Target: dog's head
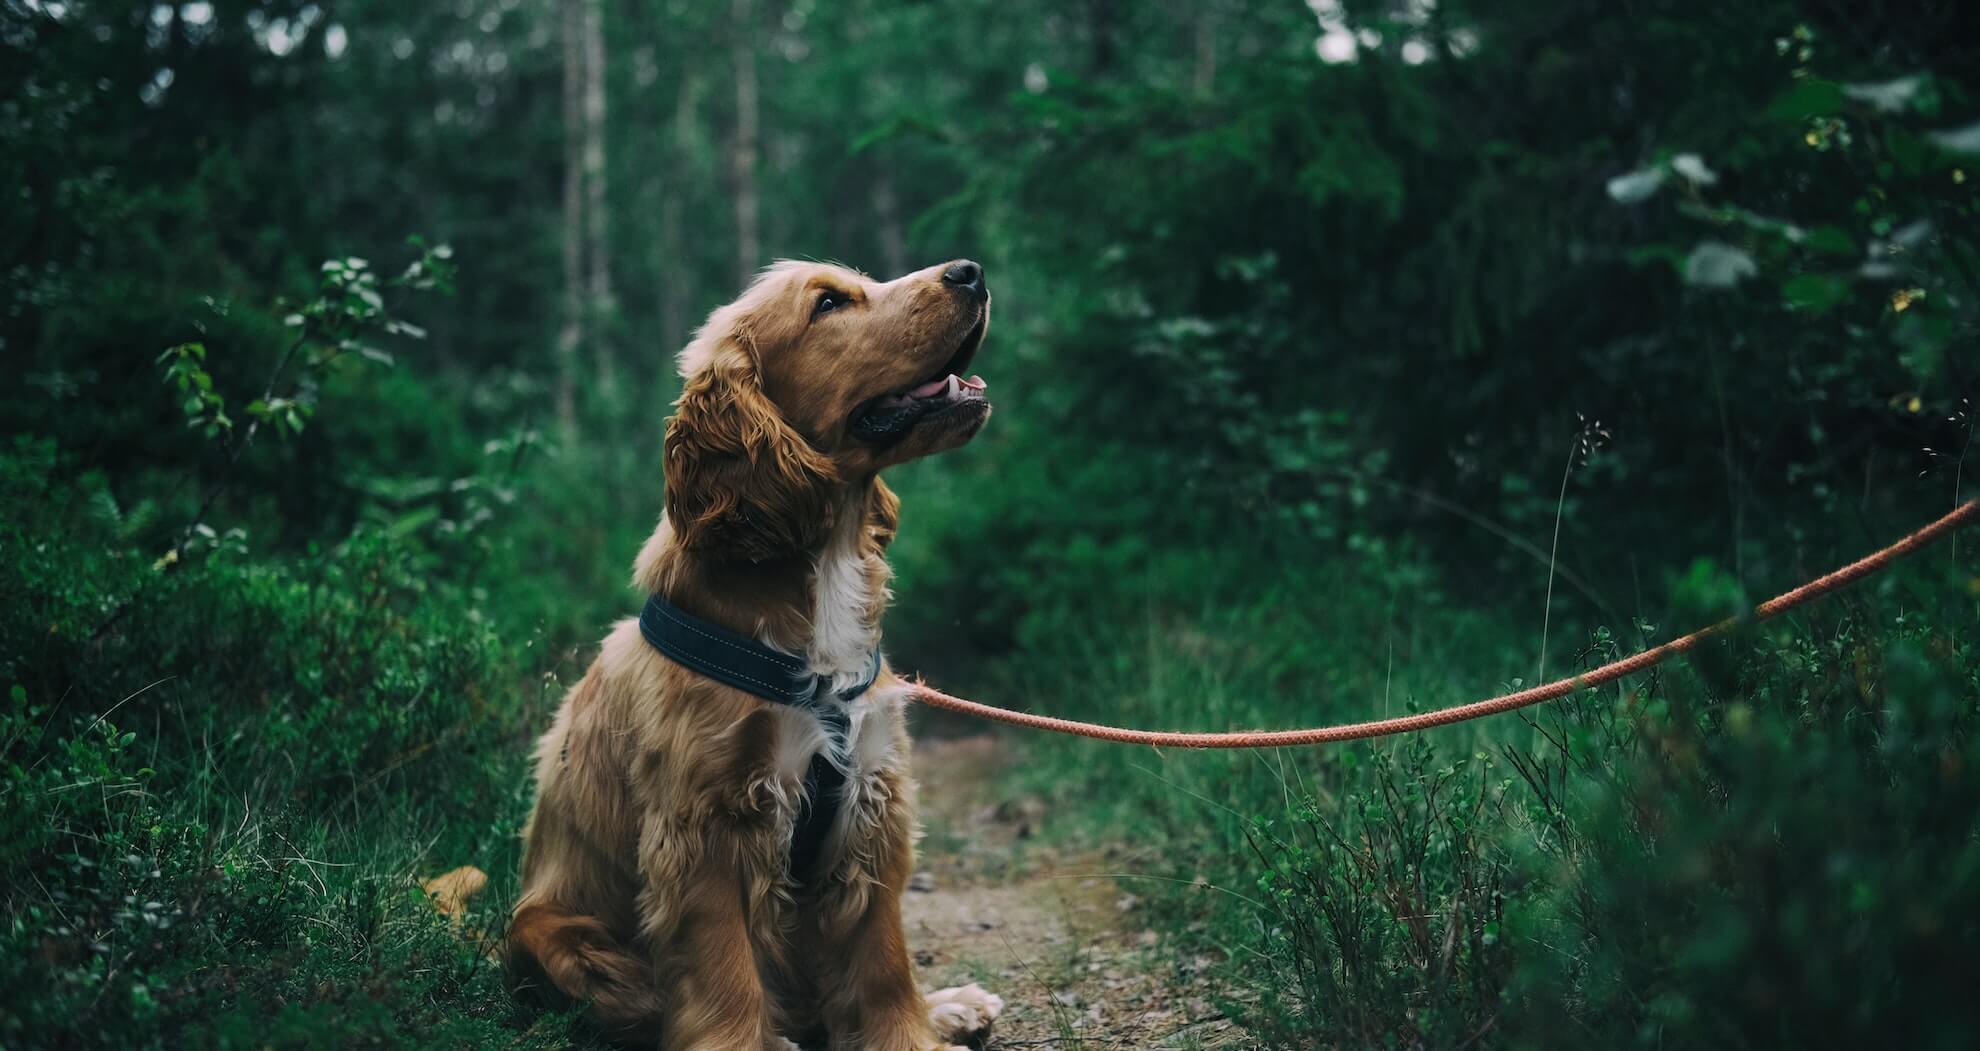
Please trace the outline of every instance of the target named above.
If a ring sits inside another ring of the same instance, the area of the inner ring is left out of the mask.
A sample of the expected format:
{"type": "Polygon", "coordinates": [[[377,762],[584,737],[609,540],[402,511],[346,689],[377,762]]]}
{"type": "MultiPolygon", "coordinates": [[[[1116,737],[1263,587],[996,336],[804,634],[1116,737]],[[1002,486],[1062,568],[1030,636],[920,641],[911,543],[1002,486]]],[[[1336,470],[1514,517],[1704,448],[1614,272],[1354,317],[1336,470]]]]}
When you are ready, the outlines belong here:
{"type": "Polygon", "coordinates": [[[991,414],[982,381],[966,371],[988,329],[989,299],[981,268],[971,261],[940,264],[881,284],[844,267],[784,261],[768,269],[734,302],[715,311],[680,356],[685,386],[667,430],[665,457],[668,512],[678,543],[702,554],[760,561],[808,550],[830,530],[836,488],[892,465],[957,447],[972,438],[991,414]]]}

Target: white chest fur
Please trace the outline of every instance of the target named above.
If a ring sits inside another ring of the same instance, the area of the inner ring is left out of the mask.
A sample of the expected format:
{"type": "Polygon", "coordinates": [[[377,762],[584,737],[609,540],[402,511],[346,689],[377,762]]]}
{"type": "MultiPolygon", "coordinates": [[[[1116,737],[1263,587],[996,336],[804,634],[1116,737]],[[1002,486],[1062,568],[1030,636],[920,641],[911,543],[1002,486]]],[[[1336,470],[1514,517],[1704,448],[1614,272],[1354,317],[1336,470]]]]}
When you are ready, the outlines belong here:
{"type": "Polygon", "coordinates": [[[849,850],[857,852],[871,821],[869,815],[885,802],[888,792],[878,774],[901,766],[905,689],[897,685],[871,690],[847,706],[848,725],[845,737],[835,740],[815,710],[778,705],[779,737],[775,783],[780,803],[789,819],[796,820],[814,756],[823,754],[846,774],[837,798],[829,808],[833,824],[825,833],[819,863],[829,867],[839,864],[849,850]]]}
{"type": "Polygon", "coordinates": [[[874,593],[876,577],[882,577],[861,545],[864,521],[858,513],[843,513],[814,565],[812,588],[811,635],[806,655],[811,670],[828,678],[834,691],[856,686],[869,673],[871,655],[879,640],[878,601],[885,597],[874,593]]]}
{"type": "Polygon", "coordinates": [[[780,779],[789,784],[802,784],[813,756],[822,751],[848,775],[848,783],[856,785],[862,776],[897,766],[901,760],[896,744],[901,738],[905,689],[898,684],[872,690],[847,705],[848,725],[844,740],[834,741],[816,712],[808,709],[781,705],[775,707],[779,733],[775,767],[780,779]]]}

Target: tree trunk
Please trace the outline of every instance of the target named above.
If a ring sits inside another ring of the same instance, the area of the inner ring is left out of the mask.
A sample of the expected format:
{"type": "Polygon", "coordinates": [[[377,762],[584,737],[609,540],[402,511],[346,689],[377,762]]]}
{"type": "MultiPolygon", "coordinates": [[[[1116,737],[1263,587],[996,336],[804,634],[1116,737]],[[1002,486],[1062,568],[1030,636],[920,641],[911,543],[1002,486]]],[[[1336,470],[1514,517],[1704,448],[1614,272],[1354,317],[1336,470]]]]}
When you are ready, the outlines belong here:
{"type": "Polygon", "coordinates": [[[1103,76],[1113,71],[1117,58],[1117,39],[1119,11],[1115,0],[1089,0],[1089,24],[1091,35],[1092,71],[1095,76],[1103,76]]]}
{"type": "Polygon", "coordinates": [[[561,234],[564,289],[562,322],[556,345],[557,365],[556,412],[566,445],[576,437],[577,355],[584,338],[584,302],[581,143],[583,64],[582,38],[583,0],[561,0],[563,61],[564,65],[562,108],[564,143],[563,213],[561,234]]]}
{"type": "Polygon", "coordinates": [[[1205,2],[1199,9],[1195,23],[1195,62],[1192,80],[1193,90],[1200,95],[1210,94],[1214,87],[1217,65],[1217,12],[1214,4],[1205,2]]]}
{"type": "Polygon", "coordinates": [[[738,288],[752,279],[759,265],[760,254],[759,209],[756,180],[758,156],[758,90],[755,61],[756,30],[753,0],[733,0],[732,13],[734,40],[733,53],[737,111],[732,158],[732,187],[737,238],[737,262],[738,288]]]}
{"type": "Polygon", "coordinates": [[[891,172],[883,169],[873,182],[871,201],[877,223],[885,279],[889,280],[904,273],[908,268],[905,234],[891,172]]]}
{"type": "Polygon", "coordinates": [[[688,325],[686,314],[690,300],[692,269],[684,260],[683,219],[689,167],[688,160],[698,87],[694,74],[684,72],[678,90],[671,137],[665,155],[671,156],[671,175],[660,204],[660,267],[659,309],[663,343],[670,352],[685,344],[688,325]]]}
{"type": "Polygon", "coordinates": [[[606,66],[602,30],[601,0],[584,0],[582,15],[584,65],[582,166],[585,186],[585,236],[588,273],[586,320],[600,393],[609,397],[616,389],[613,349],[605,334],[611,331],[615,308],[610,266],[608,190],[605,138],[606,110],[606,66]]]}

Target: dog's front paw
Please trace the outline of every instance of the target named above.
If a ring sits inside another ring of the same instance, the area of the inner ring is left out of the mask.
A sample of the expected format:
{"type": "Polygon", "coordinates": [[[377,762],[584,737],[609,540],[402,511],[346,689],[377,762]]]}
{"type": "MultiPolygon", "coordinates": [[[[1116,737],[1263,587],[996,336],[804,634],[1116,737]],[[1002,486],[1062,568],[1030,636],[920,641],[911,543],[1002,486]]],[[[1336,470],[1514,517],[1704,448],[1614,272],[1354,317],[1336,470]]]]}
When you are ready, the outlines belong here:
{"type": "Polygon", "coordinates": [[[971,984],[939,990],[928,994],[929,1019],[938,1039],[956,1044],[980,1046],[986,1041],[994,1021],[1004,1009],[1004,1001],[999,997],[982,989],[978,984],[971,984]]]}

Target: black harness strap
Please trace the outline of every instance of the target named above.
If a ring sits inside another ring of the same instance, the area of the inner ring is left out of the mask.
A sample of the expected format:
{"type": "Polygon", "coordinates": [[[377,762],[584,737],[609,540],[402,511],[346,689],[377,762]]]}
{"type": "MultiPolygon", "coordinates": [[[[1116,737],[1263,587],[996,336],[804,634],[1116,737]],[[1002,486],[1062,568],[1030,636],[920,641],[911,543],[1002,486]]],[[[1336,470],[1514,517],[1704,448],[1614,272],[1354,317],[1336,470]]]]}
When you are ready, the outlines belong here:
{"type": "MultiPolygon", "coordinates": [[[[809,880],[840,806],[846,781],[845,770],[831,759],[833,753],[846,756],[850,720],[844,704],[820,699],[820,692],[829,688],[827,678],[813,674],[801,659],[770,648],[749,637],[696,617],[655,594],[649,598],[640,616],[640,630],[645,640],[664,656],[701,675],[772,702],[812,711],[819,718],[827,738],[827,747],[812,757],[792,832],[789,857],[791,875],[802,883],[809,880]]],[[[874,650],[865,680],[837,694],[837,701],[851,702],[871,688],[881,669],[881,654],[874,650]]]]}
{"type": "Polygon", "coordinates": [[[807,884],[816,874],[817,864],[844,797],[846,772],[826,754],[837,749],[843,757],[847,742],[849,718],[843,705],[827,705],[816,708],[828,738],[827,748],[813,755],[808,767],[797,814],[794,820],[789,851],[789,868],[793,878],[807,884]]]}

